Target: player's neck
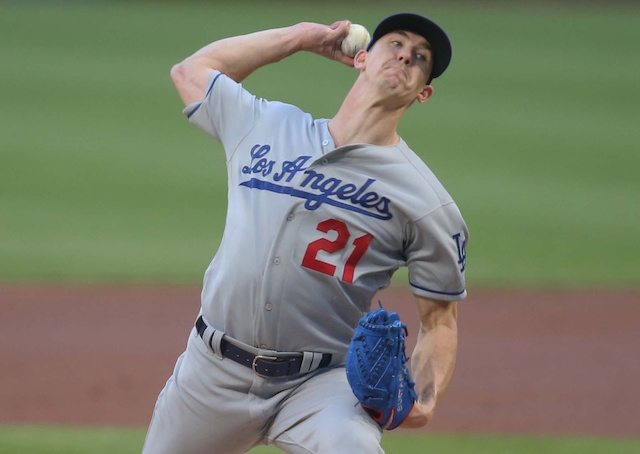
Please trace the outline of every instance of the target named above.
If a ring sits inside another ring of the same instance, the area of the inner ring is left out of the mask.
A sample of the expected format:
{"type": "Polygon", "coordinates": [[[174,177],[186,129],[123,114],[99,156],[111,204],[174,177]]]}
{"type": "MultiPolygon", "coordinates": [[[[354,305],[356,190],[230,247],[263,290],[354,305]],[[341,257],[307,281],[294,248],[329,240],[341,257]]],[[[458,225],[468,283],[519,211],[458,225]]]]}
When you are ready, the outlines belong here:
{"type": "Polygon", "coordinates": [[[389,130],[385,130],[377,124],[368,125],[361,122],[354,122],[352,117],[343,118],[337,114],[329,123],[329,130],[336,146],[337,147],[353,144],[367,144],[383,146],[392,146],[398,143],[399,137],[395,129],[389,130]]]}
{"type": "Polygon", "coordinates": [[[357,143],[362,143],[385,146],[391,146],[397,144],[399,140],[397,132],[397,126],[403,113],[407,109],[389,109],[387,105],[361,93],[354,87],[346,97],[338,112],[329,122],[329,129],[337,147],[357,143]]]}

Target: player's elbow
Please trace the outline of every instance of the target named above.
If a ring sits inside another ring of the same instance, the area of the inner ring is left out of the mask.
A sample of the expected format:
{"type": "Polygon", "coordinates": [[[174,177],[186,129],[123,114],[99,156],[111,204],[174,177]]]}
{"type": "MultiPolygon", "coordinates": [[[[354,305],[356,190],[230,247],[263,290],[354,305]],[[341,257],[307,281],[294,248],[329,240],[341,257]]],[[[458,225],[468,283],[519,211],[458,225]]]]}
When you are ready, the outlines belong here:
{"type": "Polygon", "coordinates": [[[200,70],[197,65],[187,59],[175,65],[171,68],[170,75],[174,86],[186,106],[197,101],[201,101],[204,97],[205,88],[207,84],[208,76],[208,72],[200,70]]]}
{"type": "Polygon", "coordinates": [[[170,74],[171,78],[174,85],[177,90],[180,91],[180,87],[185,85],[188,79],[186,65],[184,61],[171,66],[170,74]]]}

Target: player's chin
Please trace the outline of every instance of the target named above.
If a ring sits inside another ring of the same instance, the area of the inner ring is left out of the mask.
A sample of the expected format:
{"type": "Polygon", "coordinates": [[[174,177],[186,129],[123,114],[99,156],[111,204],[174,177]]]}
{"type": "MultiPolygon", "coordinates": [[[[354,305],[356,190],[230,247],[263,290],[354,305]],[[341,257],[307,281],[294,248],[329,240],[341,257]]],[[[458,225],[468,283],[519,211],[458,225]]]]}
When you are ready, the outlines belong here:
{"type": "Polygon", "coordinates": [[[390,75],[384,79],[383,85],[386,90],[395,97],[400,96],[406,91],[405,83],[399,76],[395,75],[390,75]]]}

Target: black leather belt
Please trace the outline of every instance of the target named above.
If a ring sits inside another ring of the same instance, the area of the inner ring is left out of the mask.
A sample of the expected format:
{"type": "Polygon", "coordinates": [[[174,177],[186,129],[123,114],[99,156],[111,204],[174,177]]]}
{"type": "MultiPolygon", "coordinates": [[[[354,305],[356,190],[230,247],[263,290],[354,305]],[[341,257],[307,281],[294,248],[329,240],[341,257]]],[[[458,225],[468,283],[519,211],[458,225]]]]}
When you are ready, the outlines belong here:
{"type": "MultiPolygon", "coordinates": [[[[250,368],[257,374],[264,377],[286,377],[300,374],[304,355],[303,353],[288,354],[281,356],[256,355],[230,342],[223,336],[220,342],[220,349],[223,356],[244,366],[250,368]]],[[[208,326],[201,316],[197,320],[195,326],[200,337],[207,342],[203,335],[208,326]]],[[[324,353],[318,365],[313,370],[319,369],[329,365],[332,358],[332,354],[324,353]]]]}

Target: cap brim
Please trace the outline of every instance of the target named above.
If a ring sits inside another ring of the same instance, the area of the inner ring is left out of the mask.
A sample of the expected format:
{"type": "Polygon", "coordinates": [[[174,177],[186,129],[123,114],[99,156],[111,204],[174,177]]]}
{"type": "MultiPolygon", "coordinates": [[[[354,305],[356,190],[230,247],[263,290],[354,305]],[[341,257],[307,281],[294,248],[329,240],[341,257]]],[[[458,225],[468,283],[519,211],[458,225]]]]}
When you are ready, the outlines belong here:
{"type": "Polygon", "coordinates": [[[389,33],[400,30],[412,32],[424,37],[429,43],[431,47],[433,58],[433,65],[431,78],[435,78],[441,75],[447,68],[451,60],[452,52],[451,44],[447,35],[442,28],[428,18],[416,14],[408,13],[400,13],[388,17],[380,22],[376,28],[366,50],[370,50],[374,43],[383,36],[389,33]]]}

